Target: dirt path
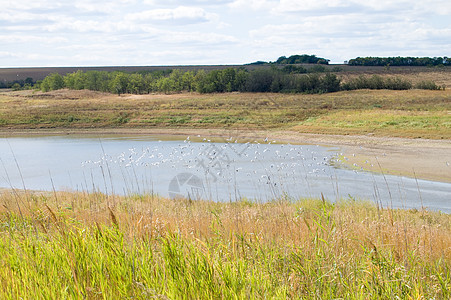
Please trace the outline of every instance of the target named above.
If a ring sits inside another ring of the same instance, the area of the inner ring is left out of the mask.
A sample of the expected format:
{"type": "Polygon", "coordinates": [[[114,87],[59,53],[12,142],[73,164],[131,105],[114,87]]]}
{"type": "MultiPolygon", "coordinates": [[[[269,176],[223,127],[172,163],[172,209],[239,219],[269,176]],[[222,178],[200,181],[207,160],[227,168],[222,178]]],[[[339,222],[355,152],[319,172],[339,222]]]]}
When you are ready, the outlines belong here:
{"type": "Polygon", "coordinates": [[[219,141],[225,138],[233,137],[243,140],[264,139],[275,140],[279,142],[286,142],[304,144],[312,144],[336,146],[342,149],[344,163],[350,167],[378,172],[382,172],[386,174],[401,175],[423,179],[451,182],[451,140],[406,139],[404,138],[361,136],[307,134],[289,131],[246,131],[211,129],[176,129],[170,128],[148,129],[120,129],[66,130],[34,130],[19,132],[12,132],[4,131],[0,132],[0,138],[15,135],[59,135],[63,134],[90,135],[168,135],[185,137],[190,136],[210,137],[219,141]]]}

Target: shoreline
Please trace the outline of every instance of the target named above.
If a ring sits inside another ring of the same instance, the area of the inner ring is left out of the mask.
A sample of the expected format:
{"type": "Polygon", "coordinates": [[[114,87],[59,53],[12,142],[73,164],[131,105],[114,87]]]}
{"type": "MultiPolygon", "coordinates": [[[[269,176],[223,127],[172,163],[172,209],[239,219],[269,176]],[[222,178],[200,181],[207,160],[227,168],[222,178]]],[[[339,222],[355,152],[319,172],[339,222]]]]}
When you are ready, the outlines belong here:
{"type": "Polygon", "coordinates": [[[342,153],[340,157],[341,163],[350,168],[369,171],[389,175],[397,175],[426,180],[438,181],[451,183],[451,140],[410,139],[408,138],[382,137],[355,135],[336,135],[301,133],[292,131],[270,130],[256,130],[246,131],[242,130],[212,129],[178,128],[104,128],[82,129],[26,129],[18,131],[0,130],[0,137],[4,138],[11,137],[38,136],[73,135],[111,136],[124,135],[138,136],[155,135],[168,136],[184,138],[188,136],[210,137],[219,141],[223,139],[232,137],[243,140],[250,139],[257,139],[262,140],[266,138],[280,142],[300,144],[314,144],[339,147],[342,153]]]}

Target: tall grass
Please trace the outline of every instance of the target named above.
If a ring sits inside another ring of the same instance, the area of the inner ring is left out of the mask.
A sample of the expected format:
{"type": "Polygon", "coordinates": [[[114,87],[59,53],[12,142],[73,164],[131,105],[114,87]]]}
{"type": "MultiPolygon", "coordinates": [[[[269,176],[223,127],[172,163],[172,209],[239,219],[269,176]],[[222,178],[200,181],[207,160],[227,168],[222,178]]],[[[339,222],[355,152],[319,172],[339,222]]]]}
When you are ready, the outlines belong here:
{"type": "Polygon", "coordinates": [[[437,212],[381,209],[368,203],[348,200],[332,204],[324,200],[278,200],[263,204],[242,201],[233,203],[195,202],[184,200],[175,201],[150,195],[141,195],[121,197],[82,193],[27,194],[15,193],[1,194],[0,223],[0,299],[40,299],[87,298],[91,299],[134,298],[176,298],[303,298],[320,299],[343,298],[350,299],[423,298],[448,299],[451,295],[451,216],[437,212]],[[22,216],[18,213],[17,203],[21,206],[22,216]]]}

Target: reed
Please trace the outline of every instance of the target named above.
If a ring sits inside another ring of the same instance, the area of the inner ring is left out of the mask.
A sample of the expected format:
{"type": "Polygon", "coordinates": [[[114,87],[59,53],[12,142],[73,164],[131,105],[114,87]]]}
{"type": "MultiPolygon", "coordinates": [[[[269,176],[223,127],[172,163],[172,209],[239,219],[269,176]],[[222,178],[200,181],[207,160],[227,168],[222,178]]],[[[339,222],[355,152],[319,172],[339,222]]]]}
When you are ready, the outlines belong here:
{"type": "Polygon", "coordinates": [[[199,298],[307,298],[311,299],[336,298],[356,299],[417,298],[449,299],[451,295],[451,216],[440,212],[384,209],[366,202],[347,200],[331,203],[324,199],[280,199],[267,203],[256,203],[249,201],[218,203],[207,201],[172,200],[152,195],[109,196],[97,193],[61,192],[27,194],[16,191],[16,193],[5,192],[0,197],[0,267],[0,298],[8,299],[87,298],[92,299],[131,298],[145,299],[154,298],[172,299],[199,298]],[[26,203],[21,209],[21,216],[16,203],[26,203]]]}

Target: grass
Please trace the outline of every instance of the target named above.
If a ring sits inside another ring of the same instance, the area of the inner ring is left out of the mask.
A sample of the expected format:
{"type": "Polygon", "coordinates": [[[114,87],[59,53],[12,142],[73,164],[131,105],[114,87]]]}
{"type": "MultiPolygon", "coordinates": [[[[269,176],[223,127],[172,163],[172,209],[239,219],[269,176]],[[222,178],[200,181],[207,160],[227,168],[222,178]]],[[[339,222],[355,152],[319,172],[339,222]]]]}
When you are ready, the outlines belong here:
{"type": "Polygon", "coordinates": [[[67,128],[74,129],[99,128],[196,128],[261,129],[294,130],[302,132],[352,134],[372,134],[382,136],[418,137],[438,139],[451,139],[450,121],[451,101],[451,90],[443,91],[429,91],[419,90],[397,91],[380,90],[376,91],[365,90],[333,93],[320,95],[266,94],[237,93],[225,94],[126,95],[120,96],[86,91],[71,91],[63,90],[46,93],[28,91],[14,92],[4,92],[0,94],[0,128],[4,130],[67,128]]]}
{"type": "Polygon", "coordinates": [[[142,299],[157,298],[183,299],[188,298],[238,298],[373,299],[399,298],[404,299],[449,299],[451,295],[451,216],[440,212],[382,209],[368,203],[351,199],[332,204],[324,200],[297,200],[282,199],[262,204],[243,201],[234,203],[194,202],[186,200],[175,201],[151,195],[138,195],[122,197],[72,192],[47,194],[21,193],[17,191],[0,195],[0,224],[0,299],[87,298],[91,299],[132,298],[142,299]]]}
{"type": "Polygon", "coordinates": [[[327,131],[333,134],[366,133],[371,133],[383,136],[397,136],[415,138],[419,137],[426,138],[435,138],[439,137],[444,138],[448,138],[448,134],[451,130],[451,113],[444,111],[425,111],[419,112],[415,111],[395,110],[387,110],[380,109],[376,110],[359,110],[350,111],[342,110],[329,114],[316,117],[310,118],[296,126],[296,130],[321,133],[327,131]]]}

